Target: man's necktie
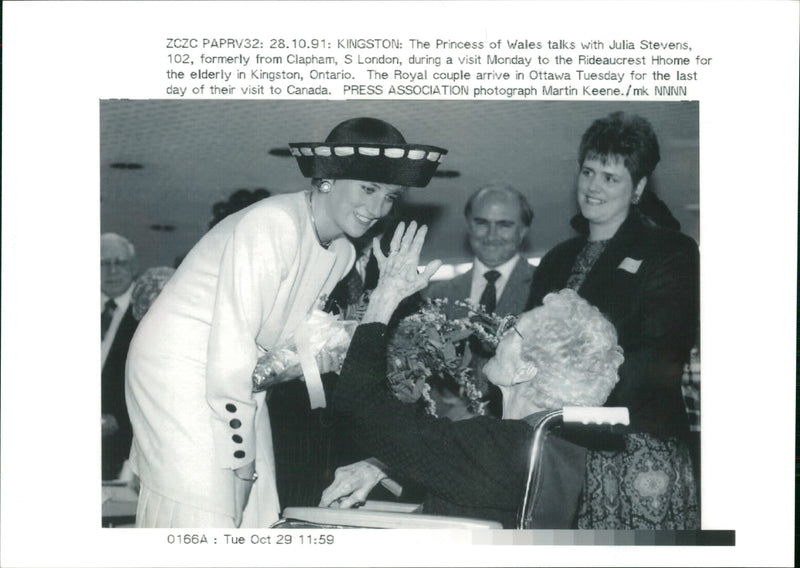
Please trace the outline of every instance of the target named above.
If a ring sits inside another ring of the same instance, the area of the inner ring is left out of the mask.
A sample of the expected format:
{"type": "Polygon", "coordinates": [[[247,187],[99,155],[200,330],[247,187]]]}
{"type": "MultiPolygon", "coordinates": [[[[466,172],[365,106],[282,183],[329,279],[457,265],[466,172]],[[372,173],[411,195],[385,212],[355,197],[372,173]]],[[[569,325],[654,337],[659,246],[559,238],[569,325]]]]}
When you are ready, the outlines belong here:
{"type": "Polygon", "coordinates": [[[108,300],[107,300],[101,313],[101,340],[103,340],[109,328],[115,312],[117,305],[112,297],[108,300]]]}
{"type": "Polygon", "coordinates": [[[488,270],[483,276],[488,281],[480,298],[479,303],[484,307],[487,312],[492,313],[496,310],[497,292],[495,284],[496,280],[500,277],[500,273],[495,270],[488,270]]]}

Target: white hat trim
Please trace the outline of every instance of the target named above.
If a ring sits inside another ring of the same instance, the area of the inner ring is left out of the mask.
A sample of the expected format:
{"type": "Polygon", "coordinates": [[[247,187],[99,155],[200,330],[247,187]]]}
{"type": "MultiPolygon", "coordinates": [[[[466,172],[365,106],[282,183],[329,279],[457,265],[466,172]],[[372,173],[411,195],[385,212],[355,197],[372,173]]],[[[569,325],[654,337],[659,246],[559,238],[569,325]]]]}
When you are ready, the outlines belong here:
{"type": "Polygon", "coordinates": [[[405,154],[405,150],[401,148],[387,148],[383,150],[385,156],[391,158],[402,158],[405,154]]]}

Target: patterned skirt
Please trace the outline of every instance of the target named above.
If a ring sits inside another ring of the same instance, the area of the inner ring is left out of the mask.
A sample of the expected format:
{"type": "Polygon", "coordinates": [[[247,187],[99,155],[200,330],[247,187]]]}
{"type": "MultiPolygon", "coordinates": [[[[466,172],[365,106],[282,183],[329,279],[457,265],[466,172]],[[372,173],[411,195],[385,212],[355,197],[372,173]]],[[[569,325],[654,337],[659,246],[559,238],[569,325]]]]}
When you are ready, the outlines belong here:
{"type": "Polygon", "coordinates": [[[689,450],[686,445],[674,438],[663,439],[642,433],[624,435],[625,449],[621,451],[588,451],[584,491],[578,514],[578,529],[616,529],[627,530],[646,529],[679,530],[700,528],[700,518],[696,484],[689,450]]]}

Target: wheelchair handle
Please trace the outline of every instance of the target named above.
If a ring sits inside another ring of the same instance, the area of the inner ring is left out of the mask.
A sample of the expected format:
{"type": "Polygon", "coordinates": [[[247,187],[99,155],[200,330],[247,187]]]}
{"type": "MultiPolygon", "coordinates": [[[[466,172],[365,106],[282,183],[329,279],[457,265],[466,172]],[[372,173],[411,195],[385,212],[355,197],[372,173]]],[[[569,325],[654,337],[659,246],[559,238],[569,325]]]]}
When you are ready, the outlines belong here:
{"type": "Polygon", "coordinates": [[[526,513],[535,496],[535,492],[540,483],[541,473],[538,462],[541,456],[546,432],[559,425],[573,425],[578,424],[590,426],[602,426],[629,425],[629,413],[627,407],[564,407],[560,409],[552,410],[541,415],[531,424],[534,430],[527,470],[526,484],[521,507],[518,514],[517,523],[517,529],[525,529],[525,519],[526,513]]]}
{"type": "Polygon", "coordinates": [[[564,424],[602,425],[622,425],[626,426],[630,424],[629,413],[627,407],[564,407],[562,417],[564,424]]]}

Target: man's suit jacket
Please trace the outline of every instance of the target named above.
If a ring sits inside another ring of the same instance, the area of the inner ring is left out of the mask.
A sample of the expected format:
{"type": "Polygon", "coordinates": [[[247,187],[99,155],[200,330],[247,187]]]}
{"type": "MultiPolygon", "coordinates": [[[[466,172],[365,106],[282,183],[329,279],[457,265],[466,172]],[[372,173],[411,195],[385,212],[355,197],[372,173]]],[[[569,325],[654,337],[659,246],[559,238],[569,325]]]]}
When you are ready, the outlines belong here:
{"type": "Polygon", "coordinates": [[[116,434],[103,437],[102,444],[102,455],[103,479],[116,478],[123,463],[128,457],[130,451],[132,436],[132,430],[125,401],[125,365],[130,343],[138,323],[134,316],[130,305],[121,320],[105,362],[102,369],[101,386],[101,414],[112,414],[116,419],[120,429],[116,434]]]}
{"type": "MultiPolygon", "coordinates": [[[[524,257],[520,257],[509,277],[501,295],[498,300],[495,312],[499,315],[519,314],[524,310],[529,293],[534,270],[524,257]]],[[[456,300],[468,300],[470,293],[474,267],[467,272],[447,281],[433,282],[422,294],[427,298],[448,298],[450,303],[445,310],[449,317],[464,317],[467,313],[465,309],[455,309],[452,303],[456,300]]]]}
{"type": "MultiPolygon", "coordinates": [[[[634,210],[609,242],[578,290],[578,294],[600,310],[615,326],[625,359],[619,370],[620,379],[605,405],[629,407],[632,430],[667,436],[688,433],[688,422],[682,397],[681,380],[684,365],[695,342],[699,315],[699,254],[697,244],[689,237],[678,232],[657,226],[634,210]]],[[[545,294],[565,288],[576,259],[586,242],[586,237],[579,237],[562,243],[547,253],[536,270],[527,309],[541,305],[545,294]]]]}

